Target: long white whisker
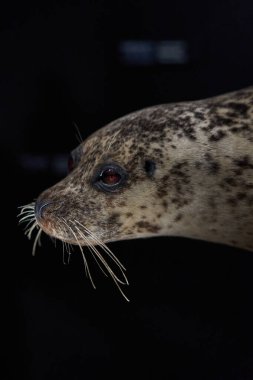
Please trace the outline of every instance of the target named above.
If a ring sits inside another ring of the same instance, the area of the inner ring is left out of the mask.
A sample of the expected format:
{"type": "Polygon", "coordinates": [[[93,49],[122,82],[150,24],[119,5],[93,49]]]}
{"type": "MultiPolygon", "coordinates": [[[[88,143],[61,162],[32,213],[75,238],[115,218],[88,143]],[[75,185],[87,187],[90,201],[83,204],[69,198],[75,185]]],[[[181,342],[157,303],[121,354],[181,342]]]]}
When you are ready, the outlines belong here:
{"type": "MultiPolygon", "coordinates": [[[[129,300],[124,293],[121,288],[119,284],[125,285],[126,283],[123,282],[118,278],[110,267],[105,260],[101,254],[94,245],[90,245],[91,248],[96,255],[104,266],[110,275],[112,279],[116,285],[123,297],[128,301],[130,301],[129,300]]],[[[75,226],[81,235],[82,237],[83,235],[80,230],[77,226],[75,226]]]]}
{"type": "MultiPolygon", "coordinates": [[[[128,280],[123,270],[125,270],[124,266],[121,263],[115,256],[109,248],[89,230],[84,226],[80,223],[77,224],[81,225],[84,228],[86,233],[94,240],[96,245],[97,245],[104,250],[104,251],[114,262],[119,268],[120,271],[123,277],[125,282],[123,282],[117,278],[118,281],[123,284],[129,285],[128,280]]],[[[115,276],[117,277],[116,274],[115,276]]]]}
{"type": "Polygon", "coordinates": [[[76,240],[81,252],[85,266],[85,273],[86,275],[90,280],[94,289],[96,289],[96,287],[92,278],[89,268],[87,260],[82,247],[79,243],[76,235],[73,231],[71,227],[70,229],[71,229],[73,234],[74,234],[76,240]]]}
{"type": "MultiPolygon", "coordinates": [[[[74,245],[78,246],[81,252],[87,277],[89,278],[94,289],[96,289],[83,248],[80,243],[80,241],[84,241],[84,243],[87,247],[94,260],[102,272],[106,277],[110,276],[124,298],[129,301],[120,286],[128,284],[127,278],[124,272],[125,268],[103,241],[91,231],[83,225],[78,220],[69,220],[67,221],[63,218],[57,218],[60,226],[74,237],[74,245]],[[111,259],[118,268],[124,280],[119,279],[110,266],[106,261],[105,254],[111,259]],[[97,249],[99,248],[103,250],[104,254],[97,249]],[[72,228],[69,223],[73,224],[72,228]]],[[[33,244],[32,253],[33,257],[35,255],[37,246],[41,246],[41,235],[43,231],[39,225],[35,216],[35,202],[24,206],[20,206],[21,211],[18,215],[19,219],[19,224],[24,223],[26,224],[24,232],[30,240],[32,239],[34,230],[37,230],[33,244]]],[[[63,264],[66,264],[65,257],[65,250],[68,254],[68,263],[73,249],[72,244],[62,241],[63,264]]],[[[53,240],[56,246],[56,239],[53,240]]]]}
{"type": "Polygon", "coordinates": [[[38,229],[37,233],[34,240],[32,251],[32,254],[34,257],[38,244],[40,247],[41,243],[41,236],[42,230],[39,226],[35,217],[35,212],[34,208],[35,206],[35,202],[30,203],[30,204],[18,207],[20,210],[21,208],[20,214],[19,212],[18,217],[20,217],[19,224],[24,223],[26,223],[26,227],[24,231],[25,235],[27,235],[28,239],[32,239],[33,230],[38,229]]]}
{"type": "Polygon", "coordinates": [[[65,243],[66,245],[66,249],[69,255],[71,255],[70,247],[71,248],[72,248],[70,244],[69,243],[65,243]]]}
{"type": "Polygon", "coordinates": [[[89,241],[85,235],[81,232],[79,228],[75,225],[75,227],[80,236],[86,243],[87,247],[95,261],[102,272],[106,277],[108,277],[107,275],[101,266],[96,257],[97,252],[95,247],[89,243],[89,241]]]}
{"type": "Polygon", "coordinates": [[[23,217],[19,220],[19,224],[21,224],[25,222],[35,220],[35,219],[34,215],[30,215],[30,214],[28,215],[23,217]]]}
{"type": "Polygon", "coordinates": [[[26,231],[28,230],[30,225],[35,222],[35,219],[34,218],[30,218],[32,219],[27,222],[28,221],[23,221],[26,222],[25,232],[26,231]]]}
{"type": "Polygon", "coordinates": [[[67,244],[63,241],[61,241],[62,245],[62,251],[63,259],[63,263],[64,265],[68,265],[70,260],[70,257],[71,253],[69,252],[67,248],[67,244]],[[65,256],[68,255],[67,257],[67,261],[65,261],[65,256]],[[65,251],[66,249],[66,253],[65,251]]]}
{"type": "Polygon", "coordinates": [[[91,282],[94,289],[96,289],[96,287],[93,281],[89,268],[86,258],[81,245],[80,244],[75,233],[71,227],[69,226],[64,218],[61,218],[61,219],[66,226],[70,231],[74,237],[76,241],[78,246],[79,246],[83,259],[85,266],[86,271],[87,269],[88,276],[91,282]]]}
{"type": "Polygon", "coordinates": [[[31,210],[30,212],[30,210],[26,212],[23,212],[17,215],[17,217],[19,217],[23,216],[22,220],[24,217],[33,216],[34,216],[34,212],[31,210]]]}
{"type": "Polygon", "coordinates": [[[66,265],[65,260],[65,249],[64,251],[65,248],[63,240],[62,242],[62,248],[63,260],[63,264],[66,265]]]}
{"type": "Polygon", "coordinates": [[[122,282],[115,274],[110,267],[106,262],[103,257],[100,253],[96,248],[97,247],[92,246],[94,250],[95,251],[97,256],[103,264],[107,270],[111,277],[114,282],[122,295],[128,302],[129,300],[124,293],[121,288],[119,284],[126,285],[126,283],[122,282]]]}
{"type": "MultiPolygon", "coordinates": [[[[124,285],[129,283],[125,282],[122,282],[124,281],[120,280],[107,263],[101,254],[98,250],[94,245],[90,244],[86,237],[82,233],[78,227],[76,225],[76,228],[79,232],[81,236],[82,237],[87,241],[90,246],[91,248],[92,246],[93,251],[97,256],[111,275],[112,273],[113,275],[118,282],[124,285]]],[[[120,269],[122,274],[125,280],[125,278],[124,273],[122,271],[120,267],[119,270],[120,269]]]]}
{"type": "Polygon", "coordinates": [[[25,233],[29,239],[31,239],[33,230],[36,228],[37,228],[38,225],[36,220],[35,220],[31,227],[26,230],[25,229],[25,233]]]}
{"type": "Polygon", "coordinates": [[[77,223],[83,228],[84,228],[85,232],[87,232],[87,233],[97,244],[98,245],[103,249],[116,264],[124,270],[126,270],[122,263],[119,260],[113,253],[106,245],[107,244],[103,243],[100,239],[98,239],[96,235],[95,235],[83,225],[78,221],[77,220],[73,220],[77,223]]]}
{"type": "Polygon", "coordinates": [[[37,243],[40,245],[40,238],[42,231],[42,229],[40,228],[35,238],[32,251],[32,255],[35,256],[36,249],[37,243]]]}
{"type": "Polygon", "coordinates": [[[19,206],[18,205],[18,209],[22,209],[21,210],[20,214],[22,214],[22,213],[27,211],[28,210],[33,210],[35,205],[35,202],[33,202],[27,205],[19,206]]]}

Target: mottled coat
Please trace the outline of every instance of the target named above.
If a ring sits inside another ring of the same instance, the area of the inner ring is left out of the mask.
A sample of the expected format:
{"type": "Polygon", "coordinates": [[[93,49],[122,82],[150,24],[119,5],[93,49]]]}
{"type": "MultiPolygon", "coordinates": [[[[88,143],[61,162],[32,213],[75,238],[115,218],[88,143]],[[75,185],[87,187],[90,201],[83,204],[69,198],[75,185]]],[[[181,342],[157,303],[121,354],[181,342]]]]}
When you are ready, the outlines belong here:
{"type": "MultiPolygon", "coordinates": [[[[76,243],[72,233],[62,221],[68,224],[78,221],[104,242],[161,235],[183,236],[228,244],[253,251],[253,87],[232,93],[204,100],[160,105],[144,109],[125,116],[109,124],[92,135],[72,153],[75,167],[66,178],[40,195],[38,202],[47,203],[38,222],[44,231],[53,236],[68,242],[76,243]],[[104,191],[95,184],[98,174],[104,166],[117,164],[126,174],[124,181],[112,192],[104,191]]],[[[75,231],[81,245],[86,245],[90,238],[88,233],[83,231],[86,241],[75,231]]]]}

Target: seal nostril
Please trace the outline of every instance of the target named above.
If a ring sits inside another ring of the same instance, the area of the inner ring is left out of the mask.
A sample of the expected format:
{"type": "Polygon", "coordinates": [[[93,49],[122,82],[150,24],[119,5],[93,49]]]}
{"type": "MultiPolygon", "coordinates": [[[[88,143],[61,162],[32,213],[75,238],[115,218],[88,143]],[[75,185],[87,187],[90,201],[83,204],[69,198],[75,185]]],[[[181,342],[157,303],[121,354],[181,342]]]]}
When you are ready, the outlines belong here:
{"type": "Polygon", "coordinates": [[[43,213],[45,210],[45,209],[48,205],[52,203],[52,202],[49,201],[45,199],[43,200],[44,199],[36,201],[35,208],[35,214],[37,219],[42,219],[43,217],[43,213]]]}

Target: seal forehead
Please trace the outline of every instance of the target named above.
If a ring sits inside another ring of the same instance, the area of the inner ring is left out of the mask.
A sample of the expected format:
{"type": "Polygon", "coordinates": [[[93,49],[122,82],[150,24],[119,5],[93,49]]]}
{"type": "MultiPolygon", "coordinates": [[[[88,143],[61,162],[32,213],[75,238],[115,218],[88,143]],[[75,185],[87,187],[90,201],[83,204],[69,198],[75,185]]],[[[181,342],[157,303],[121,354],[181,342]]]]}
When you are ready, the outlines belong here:
{"type": "Polygon", "coordinates": [[[206,115],[206,107],[202,104],[198,104],[194,105],[190,103],[166,104],[147,108],[130,114],[116,120],[99,130],[92,135],[83,143],[88,153],[95,145],[98,153],[100,147],[102,147],[104,152],[114,152],[122,149],[131,154],[135,151],[140,152],[145,145],[145,152],[148,153],[149,148],[153,149],[163,149],[164,143],[170,143],[173,139],[184,137],[189,140],[194,141],[196,138],[195,126],[202,122],[206,115]]]}

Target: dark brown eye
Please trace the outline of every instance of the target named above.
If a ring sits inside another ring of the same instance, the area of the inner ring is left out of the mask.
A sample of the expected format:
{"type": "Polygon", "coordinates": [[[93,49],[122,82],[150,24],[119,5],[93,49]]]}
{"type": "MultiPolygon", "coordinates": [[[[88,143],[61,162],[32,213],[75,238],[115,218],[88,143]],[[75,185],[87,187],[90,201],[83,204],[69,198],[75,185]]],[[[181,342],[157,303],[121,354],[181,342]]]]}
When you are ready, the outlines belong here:
{"type": "Polygon", "coordinates": [[[103,182],[105,184],[111,186],[109,185],[114,185],[119,183],[121,179],[121,175],[116,170],[112,168],[109,168],[105,170],[101,173],[101,179],[103,182]]]}
{"type": "Polygon", "coordinates": [[[120,166],[116,164],[112,163],[100,167],[98,171],[95,174],[93,179],[93,183],[98,189],[103,191],[106,192],[116,192],[121,188],[122,188],[125,183],[127,179],[127,174],[125,170],[120,166]]]}

